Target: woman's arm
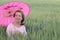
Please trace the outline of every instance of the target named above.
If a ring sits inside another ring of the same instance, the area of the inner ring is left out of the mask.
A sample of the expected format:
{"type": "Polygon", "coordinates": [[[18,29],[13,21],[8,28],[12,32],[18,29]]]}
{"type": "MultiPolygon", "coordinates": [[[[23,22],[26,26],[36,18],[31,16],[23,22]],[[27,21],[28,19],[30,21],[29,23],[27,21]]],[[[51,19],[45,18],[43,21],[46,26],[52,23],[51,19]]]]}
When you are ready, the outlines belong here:
{"type": "Polygon", "coordinates": [[[11,35],[11,27],[12,26],[8,25],[6,31],[7,38],[8,37],[12,36],[11,35]]]}
{"type": "Polygon", "coordinates": [[[27,32],[25,27],[24,25],[23,31],[24,29],[23,35],[26,36],[27,36],[27,32]]]}

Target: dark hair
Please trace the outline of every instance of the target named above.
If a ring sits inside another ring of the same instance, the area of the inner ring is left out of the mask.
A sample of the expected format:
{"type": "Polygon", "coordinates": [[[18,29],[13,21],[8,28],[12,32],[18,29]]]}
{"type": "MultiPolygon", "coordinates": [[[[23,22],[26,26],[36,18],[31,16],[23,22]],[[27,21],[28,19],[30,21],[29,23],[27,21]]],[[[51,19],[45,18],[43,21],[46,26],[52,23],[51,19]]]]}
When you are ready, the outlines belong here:
{"type": "Polygon", "coordinates": [[[13,15],[14,18],[16,16],[14,15],[18,12],[20,12],[22,15],[21,25],[24,25],[23,21],[24,23],[24,15],[22,11],[18,10],[16,11],[15,12],[13,15]]]}

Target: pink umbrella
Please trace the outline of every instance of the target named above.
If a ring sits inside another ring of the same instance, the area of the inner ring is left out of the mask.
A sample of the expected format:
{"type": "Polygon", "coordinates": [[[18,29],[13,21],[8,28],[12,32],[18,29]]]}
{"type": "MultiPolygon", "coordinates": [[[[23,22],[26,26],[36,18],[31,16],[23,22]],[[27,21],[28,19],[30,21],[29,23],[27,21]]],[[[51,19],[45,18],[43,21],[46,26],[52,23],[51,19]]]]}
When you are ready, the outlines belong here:
{"type": "Polygon", "coordinates": [[[29,7],[26,3],[22,2],[10,2],[5,4],[4,4],[0,6],[0,25],[2,26],[6,26],[11,23],[14,19],[12,16],[13,14],[16,10],[20,10],[23,11],[25,18],[28,16],[30,9],[29,7]]]}

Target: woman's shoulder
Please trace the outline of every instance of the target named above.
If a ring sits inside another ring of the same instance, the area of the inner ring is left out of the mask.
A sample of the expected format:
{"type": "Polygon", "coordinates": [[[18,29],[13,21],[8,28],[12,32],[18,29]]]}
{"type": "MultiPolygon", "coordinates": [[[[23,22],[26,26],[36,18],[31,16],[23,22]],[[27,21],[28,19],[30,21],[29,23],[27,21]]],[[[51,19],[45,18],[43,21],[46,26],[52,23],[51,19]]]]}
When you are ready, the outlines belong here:
{"type": "Polygon", "coordinates": [[[20,28],[25,28],[25,25],[21,25],[20,28]]]}
{"type": "Polygon", "coordinates": [[[14,25],[11,23],[6,27],[12,27],[14,25]]]}
{"type": "Polygon", "coordinates": [[[25,25],[20,25],[23,27],[25,27],[25,25]]]}

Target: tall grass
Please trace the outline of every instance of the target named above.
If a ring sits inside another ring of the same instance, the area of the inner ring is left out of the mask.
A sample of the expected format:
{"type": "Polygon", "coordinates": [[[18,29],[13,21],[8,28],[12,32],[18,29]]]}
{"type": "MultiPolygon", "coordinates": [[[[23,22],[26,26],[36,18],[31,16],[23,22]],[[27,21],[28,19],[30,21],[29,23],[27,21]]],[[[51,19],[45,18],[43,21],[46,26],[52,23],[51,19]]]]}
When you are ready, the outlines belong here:
{"type": "MultiPolygon", "coordinates": [[[[51,1],[47,0],[49,1],[45,0],[40,0],[42,1],[38,0],[30,0],[32,1],[26,0],[24,1],[25,0],[20,0],[22,1],[27,2],[30,6],[30,13],[28,17],[27,18],[26,20],[25,18],[25,23],[24,21],[28,35],[27,39],[30,40],[60,40],[60,1],[59,0],[55,1],[56,0],[49,0],[51,1]]],[[[6,40],[6,36],[4,32],[4,30],[1,26],[0,29],[0,40],[6,40]]],[[[9,0],[7,0],[7,1],[8,1],[9,0]]],[[[4,2],[4,1],[3,0],[3,2],[4,2]]]]}

